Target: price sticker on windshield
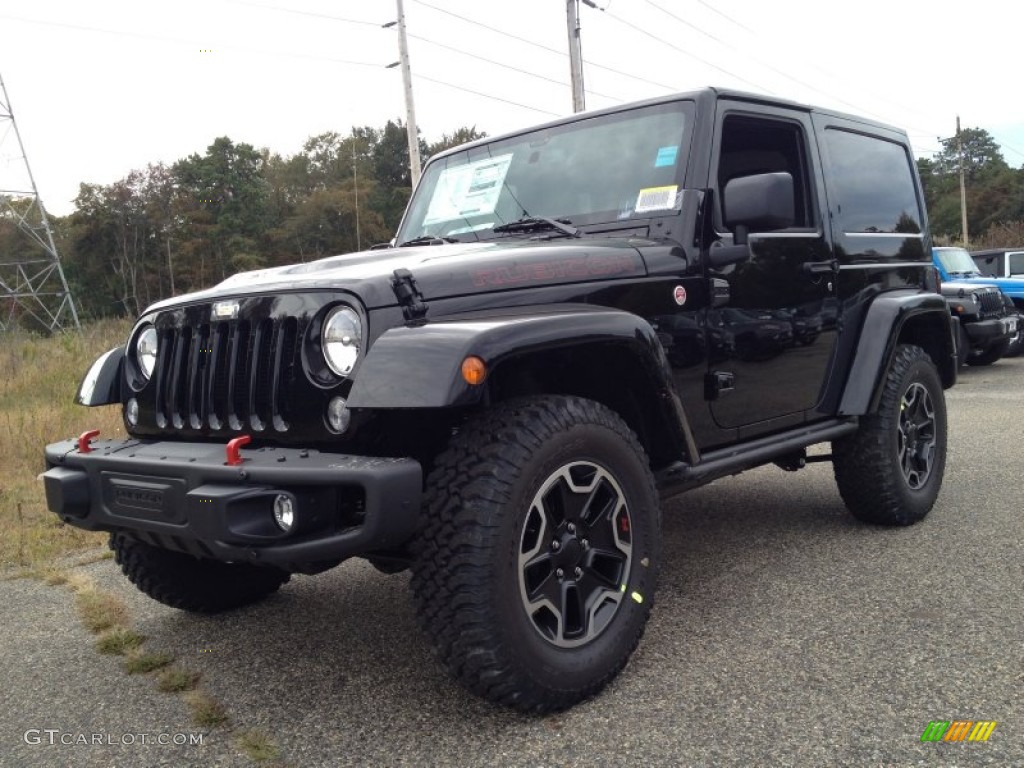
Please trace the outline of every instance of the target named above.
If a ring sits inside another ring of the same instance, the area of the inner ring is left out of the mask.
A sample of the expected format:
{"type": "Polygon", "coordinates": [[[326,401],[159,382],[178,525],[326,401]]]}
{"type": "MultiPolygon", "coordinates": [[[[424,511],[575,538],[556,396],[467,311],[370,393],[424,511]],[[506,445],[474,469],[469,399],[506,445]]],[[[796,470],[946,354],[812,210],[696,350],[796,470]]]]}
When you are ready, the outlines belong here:
{"type": "Polygon", "coordinates": [[[676,207],[678,189],[677,185],[646,188],[640,190],[634,210],[635,214],[643,213],[660,210],[669,210],[676,207]]]}

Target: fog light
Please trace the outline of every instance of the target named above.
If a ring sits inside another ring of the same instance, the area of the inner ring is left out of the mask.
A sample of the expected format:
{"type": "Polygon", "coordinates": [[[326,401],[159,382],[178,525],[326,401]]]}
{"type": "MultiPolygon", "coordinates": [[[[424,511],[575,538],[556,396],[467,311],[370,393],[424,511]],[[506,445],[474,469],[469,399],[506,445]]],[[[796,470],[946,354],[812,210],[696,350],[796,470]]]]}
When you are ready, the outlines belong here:
{"type": "Polygon", "coordinates": [[[127,403],[125,409],[125,417],[128,425],[133,427],[138,424],[139,414],[139,406],[137,401],[135,398],[131,398],[127,403]]]}
{"type": "Polygon", "coordinates": [[[291,496],[280,494],[274,498],[273,513],[275,522],[282,531],[286,532],[290,532],[294,525],[295,519],[294,501],[291,496]]]}
{"type": "Polygon", "coordinates": [[[346,400],[342,397],[333,397],[329,403],[327,413],[328,424],[333,431],[340,434],[345,432],[349,427],[351,419],[351,412],[347,407],[346,400]]]}

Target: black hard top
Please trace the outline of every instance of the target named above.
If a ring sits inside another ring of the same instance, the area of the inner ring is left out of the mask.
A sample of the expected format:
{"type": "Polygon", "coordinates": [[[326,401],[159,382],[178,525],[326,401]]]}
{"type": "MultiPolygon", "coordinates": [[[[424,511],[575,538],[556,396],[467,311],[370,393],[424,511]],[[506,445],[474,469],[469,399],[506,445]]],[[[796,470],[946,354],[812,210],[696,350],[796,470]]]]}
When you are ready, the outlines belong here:
{"type": "Polygon", "coordinates": [[[636,101],[596,110],[581,112],[546,122],[536,124],[495,136],[490,136],[443,151],[431,157],[430,161],[470,148],[511,138],[534,131],[562,125],[593,117],[627,111],[648,106],[687,100],[695,102],[699,109],[705,109],[719,99],[742,101],[757,105],[781,107],[831,116],[861,123],[868,127],[883,129],[905,135],[905,131],[892,125],[858,116],[767,95],[710,86],[704,88],[636,101]]]}

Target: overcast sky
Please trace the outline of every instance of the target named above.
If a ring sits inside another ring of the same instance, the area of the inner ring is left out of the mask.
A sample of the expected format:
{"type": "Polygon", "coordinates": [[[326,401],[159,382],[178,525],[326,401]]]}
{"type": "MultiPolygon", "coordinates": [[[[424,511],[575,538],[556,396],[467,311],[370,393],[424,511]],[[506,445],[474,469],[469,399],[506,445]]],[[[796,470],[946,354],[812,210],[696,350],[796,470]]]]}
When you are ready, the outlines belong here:
{"type": "MultiPolygon", "coordinates": [[[[285,154],[296,153],[308,136],[330,130],[347,134],[353,125],[381,126],[388,118],[405,118],[400,72],[385,66],[397,60],[397,32],[379,26],[395,18],[394,0],[179,0],[173,3],[150,0],[0,0],[0,68],[43,201],[54,214],[69,213],[80,182],[110,183],[151,162],[171,162],[204,149],[220,135],[285,154]]],[[[736,87],[861,114],[908,129],[918,156],[938,149],[937,137],[953,135],[957,113],[965,126],[986,128],[1001,142],[1006,160],[1016,168],[1024,164],[1024,123],[1018,19],[1005,2],[975,0],[954,15],[951,6],[894,0],[863,0],[844,4],[791,0],[595,0],[606,11],[580,7],[588,109],[709,85],[736,87]]],[[[405,0],[417,117],[423,137],[430,141],[467,124],[494,135],[570,113],[565,0],[405,0]]],[[[20,157],[12,135],[4,136],[0,127],[0,189],[23,188],[20,157]]]]}

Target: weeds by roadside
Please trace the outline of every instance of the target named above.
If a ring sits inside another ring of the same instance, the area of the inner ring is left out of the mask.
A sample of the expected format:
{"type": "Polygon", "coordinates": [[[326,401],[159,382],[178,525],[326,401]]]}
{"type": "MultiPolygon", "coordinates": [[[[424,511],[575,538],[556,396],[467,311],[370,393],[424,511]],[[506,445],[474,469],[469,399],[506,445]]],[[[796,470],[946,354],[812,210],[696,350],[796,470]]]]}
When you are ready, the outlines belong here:
{"type": "Polygon", "coordinates": [[[74,395],[85,372],[99,354],[124,343],[131,325],[128,320],[100,321],[83,328],[81,333],[70,332],[45,337],[19,332],[8,333],[0,337],[0,443],[0,569],[36,568],[57,556],[96,545],[101,539],[98,534],[90,533],[65,525],[46,509],[43,487],[36,477],[44,470],[42,451],[44,444],[79,434],[87,428],[99,428],[103,437],[124,436],[118,407],[86,409],[73,403],[74,395]]]}

